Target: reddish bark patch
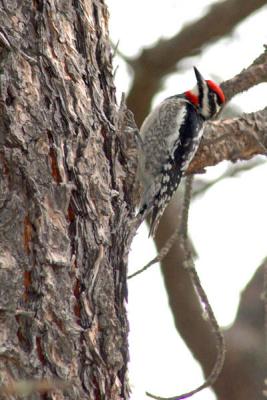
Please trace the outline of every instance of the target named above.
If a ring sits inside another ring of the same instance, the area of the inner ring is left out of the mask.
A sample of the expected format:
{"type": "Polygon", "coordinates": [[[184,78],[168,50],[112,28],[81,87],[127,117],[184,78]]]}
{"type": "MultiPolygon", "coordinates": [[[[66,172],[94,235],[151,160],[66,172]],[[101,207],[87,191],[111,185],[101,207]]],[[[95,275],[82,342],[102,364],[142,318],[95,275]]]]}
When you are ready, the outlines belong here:
{"type": "Polygon", "coordinates": [[[24,234],[23,232],[24,246],[25,251],[29,256],[30,250],[30,244],[32,237],[32,225],[31,223],[28,215],[26,215],[24,221],[24,234]]]}
{"type": "Polygon", "coordinates": [[[68,210],[67,218],[69,222],[73,222],[75,219],[75,214],[71,205],[69,205],[68,210]]]}
{"type": "Polygon", "coordinates": [[[77,298],[75,299],[79,299],[80,295],[80,282],[77,278],[76,280],[76,283],[74,287],[74,292],[73,290],[74,296],[77,298]]]}
{"type": "Polygon", "coordinates": [[[29,296],[30,288],[32,281],[31,276],[31,272],[29,271],[25,271],[24,274],[24,291],[23,298],[26,303],[29,299],[29,296]]]}
{"type": "Polygon", "coordinates": [[[51,146],[50,148],[49,154],[51,165],[51,174],[55,182],[58,184],[62,182],[62,180],[58,166],[56,153],[54,149],[51,146]]]}
{"type": "Polygon", "coordinates": [[[77,301],[74,307],[74,313],[76,317],[80,320],[81,312],[79,301],[81,291],[80,286],[80,282],[77,278],[76,281],[73,291],[73,293],[77,301]]]}
{"type": "Polygon", "coordinates": [[[45,358],[42,348],[41,343],[41,339],[40,337],[36,337],[36,346],[38,357],[40,361],[42,364],[43,366],[45,363],[45,358]]]}
{"type": "Polygon", "coordinates": [[[61,332],[65,333],[65,331],[64,326],[62,321],[56,318],[54,318],[54,321],[56,325],[59,329],[61,332]]]}

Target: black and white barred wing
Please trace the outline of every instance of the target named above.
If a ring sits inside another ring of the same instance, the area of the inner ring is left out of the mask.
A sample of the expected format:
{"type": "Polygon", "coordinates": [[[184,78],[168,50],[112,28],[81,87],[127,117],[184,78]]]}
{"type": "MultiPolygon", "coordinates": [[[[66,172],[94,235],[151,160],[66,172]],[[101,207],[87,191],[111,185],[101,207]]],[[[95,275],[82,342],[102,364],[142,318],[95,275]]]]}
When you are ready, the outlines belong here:
{"type": "Polygon", "coordinates": [[[150,230],[149,235],[154,236],[156,232],[159,222],[164,211],[177,189],[181,180],[183,172],[180,168],[176,165],[175,160],[170,158],[168,162],[164,167],[164,169],[161,175],[161,182],[158,191],[154,197],[154,201],[152,210],[151,214],[150,225],[150,230]]]}
{"type": "Polygon", "coordinates": [[[162,173],[165,166],[173,156],[175,147],[179,144],[179,128],[185,116],[186,109],[185,108],[186,101],[182,98],[175,97],[167,99],[160,104],[145,120],[141,128],[140,133],[143,145],[139,152],[138,171],[139,178],[143,186],[143,194],[140,206],[140,210],[148,209],[153,202],[154,197],[159,192],[162,182],[162,173]]]}
{"type": "Polygon", "coordinates": [[[145,188],[141,204],[140,213],[151,212],[151,227],[150,231],[151,235],[155,234],[160,219],[165,209],[179,185],[181,178],[192,159],[198,147],[202,134],[203,120],[196,111],[193,105],[183,99],[174,97],[166,100],[155,111],[157,115],[150,114],[142,127],[141,132],[143,131],[145,145],[143,150],[145,163],[142,170],[143,177],[142,181],[145,188]],[[152,142],[156,145],[151,146],[152,142]],[[146,145],[150,142],[149,146],[146,145]]]}

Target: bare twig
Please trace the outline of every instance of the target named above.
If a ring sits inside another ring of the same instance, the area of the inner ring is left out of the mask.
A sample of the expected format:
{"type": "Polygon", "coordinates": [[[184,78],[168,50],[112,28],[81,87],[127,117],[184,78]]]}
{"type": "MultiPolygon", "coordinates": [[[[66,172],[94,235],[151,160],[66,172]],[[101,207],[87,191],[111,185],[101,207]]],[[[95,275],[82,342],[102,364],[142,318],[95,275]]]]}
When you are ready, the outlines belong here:
{"type": "Polygon", "coordinates": [[[133,59],[129,57],[128,57],[123,53],[120,51],[119,46],[119,41],[120,43],[119,39],[115,45],[111,40],[110,42],[111,46],[113,49],[113,53],[112,57],[114,58],[117,55],[130,66],[132,65],[133,61],[133,59]]]}
{"type": "Polygon", "coordinates": [[[247,90],[252,87],[260,83],[267,82],[267,50],[265,45],[264,48],[264,52],[254,60],[252,64],[234,77],[229,80],[222,83],[221,86],[225,94],[228,101],[237,94],[247,90]]]}
{"type": "Polygon", "coordinates": [[[151,266],[157,263],[162,261],[168,253],[174,243],[177,239],[178,234],[179,236],[179,229],[178,229],[174,231],[174,232],[167,241],[166,243],[157,255],[157,256],[150,261],[143,267],[135,272],[129,275],[128,274],[128,279],[130,279],[140,274],[146,270],[151,266]]]}
{"type": "Polygon", "coordinates": [[[194,199],[200,195],[204,193],[212,187],[221,181],[228,178],[232,178],[236,177],[241,174],[261,165],[266,163],[266,161],[262,159],[256,158],[249,162],[230,165],[229,165],[227,169],[224,173],[214,180],[204,181],[200,179],[197,180],[197,182],[195,178],[195,182],[192,196],[194,199]]]}

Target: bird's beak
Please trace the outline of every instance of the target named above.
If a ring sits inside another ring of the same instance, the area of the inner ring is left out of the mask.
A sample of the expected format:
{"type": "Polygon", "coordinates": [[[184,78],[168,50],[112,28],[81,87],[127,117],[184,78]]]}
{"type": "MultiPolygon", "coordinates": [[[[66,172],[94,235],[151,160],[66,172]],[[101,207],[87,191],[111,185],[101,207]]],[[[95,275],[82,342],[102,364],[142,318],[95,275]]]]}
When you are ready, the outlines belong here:
{"type": "Polygon", "coordinates": [[[197,81],[199,83],[205,82],[204,78],[202,76],[196,67],[194,65],[194,70],[197,81]]]}

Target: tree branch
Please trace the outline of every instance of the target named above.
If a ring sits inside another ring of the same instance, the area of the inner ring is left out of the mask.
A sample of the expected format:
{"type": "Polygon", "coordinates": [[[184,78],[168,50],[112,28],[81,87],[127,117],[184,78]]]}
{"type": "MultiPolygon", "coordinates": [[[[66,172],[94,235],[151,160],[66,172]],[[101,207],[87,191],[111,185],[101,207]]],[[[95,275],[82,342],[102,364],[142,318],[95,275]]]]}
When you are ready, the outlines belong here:
{"type": "Polygon", "coordinates": [[[252,87],[260,83],[267,82],[267,48],[265,44],[264,46],[265,50],[260,56],[256,58],[252,64],[241,72],[231,79],[222,83],[221,86],[225,94],[227,101],[228,101],[237,94],[247,90],[252,87]]]}
{"type": "MultiPolygon", "coordinates": [[[[205,167],[215,165],[221,161],[226,160],[234,162],[238,160],[247,160],[258,154],[266,154],[267,142],[267,108],[260,111],[243,115],[237,118],[213,121],[207,122],[203,139],[197,153],[188,170],[188,173],[202,172],[205,167]]],[[[222,83],[221,86],[225,94],[228,101],[234,96],[262,82],[267,82],[267,52],[265,47],[264,52],[248,67],[231,79],[222,83]]]]}
{"type": "MultiPolygon", "coordinates": [[[[260,399],[267,366],[266,357],[263,351],[264,347],[264,321],[263,304],[260,294],[263,289],[263,266],[255,274],[242,295],[240,305],[234,325],[225,332],[226,340],[226,361],[221,375],[213,387],[219,399],[235,400],[239,398],[243,400],[260,399]]],[[[177,241],[162,262],[161,266],[170,304],[177,330],[191,351],[194,357],[200,362],[205,373],[207,375],[212,367],[216,356],[216,345],[214,336],[208,325],[202,316],[202,309],[195,291],[193,290],[188,273],[182,266],[185,255],[183,250],[177,241]]],[[[176,227],[177,222],[174,216],[177,215],[177,198],[170,206],[166,209],[157,232],[155,240],[158,249],[162,248],[168,236],[176,227]]]]}
{"type": "Polygon", "coordinates": [[[178,239],[185,257],[183,265],[188,272],[195,290],[199,297],[199,301],[203,308],[203,312],[205,315],[205,319],[210,323],[210,327],[214,334],[217,350],[216,360],[210,373],[202,385],[186,393],[169,398],[165,398],[152,395],[151,393],[147,393],[147,395],[155,399],[162,400],[176,400],[188,398],[206,388],[214,384],[218,378],[223,368],[225,357],[225,344],[224,337],[221,331],[207,296],[200,281],[197,271],[196,271],[190,246],[188,235],[188,216],[192,189],[193,177],[191,177],[186,179],[184,200],[183,205],[180,222],[180,235],[178,239]]]}
{"type": "Polygon", "coordinates": [[[128,107],[134,112],[137,124],[140,125],[149,111],[153,96],[159,91],[162,83],[162,78],[171,72],[175,70],[177,63],[184,58],[201,52],[202,47],[230,33],[236,25],[256,10],[266,4],[266,0],[227,0],[223,2],[218,2],[214,4],[206,15],[193,23],[185,26],[176,36],[166,40],[160,40],[155,46],[148,49],[144,49],[141,55],[137,59],[130,61],[134,71],[134,79],[127,100],[128,107]]]}
{"type": "Polygon", "coordinates": [[[249,162],[236,164],[235,165],[231,164],[230,164],[225,172],[217,178],[212,180],[205,181],[201,179],[201,178],[197,180],[195,179],[194,181],[195,183],[193,191],[192,198],[194,199],[200,195],[201,195],[221,181],[225,179],[232,178],[234,178],[240,175],[245,172],[252,170],[252,169],[261,165],[265,163],[265,160],[257,158],[255,158],[249,162]]]}
{"type": "Polygon", "coordinates": [[[255,113],[245,114],[238,118],[224,120],[214,121],[207,123],[203,139],[195,157],[188,168],[188,173],[202,172],[206,167],[215,165],[224,160],[228,160],[234,162],[238,160],[247,160],[251,158],[255,155],[262,155],[266,154],[267,142],[267,107],[261,111],[255,113]]]}

